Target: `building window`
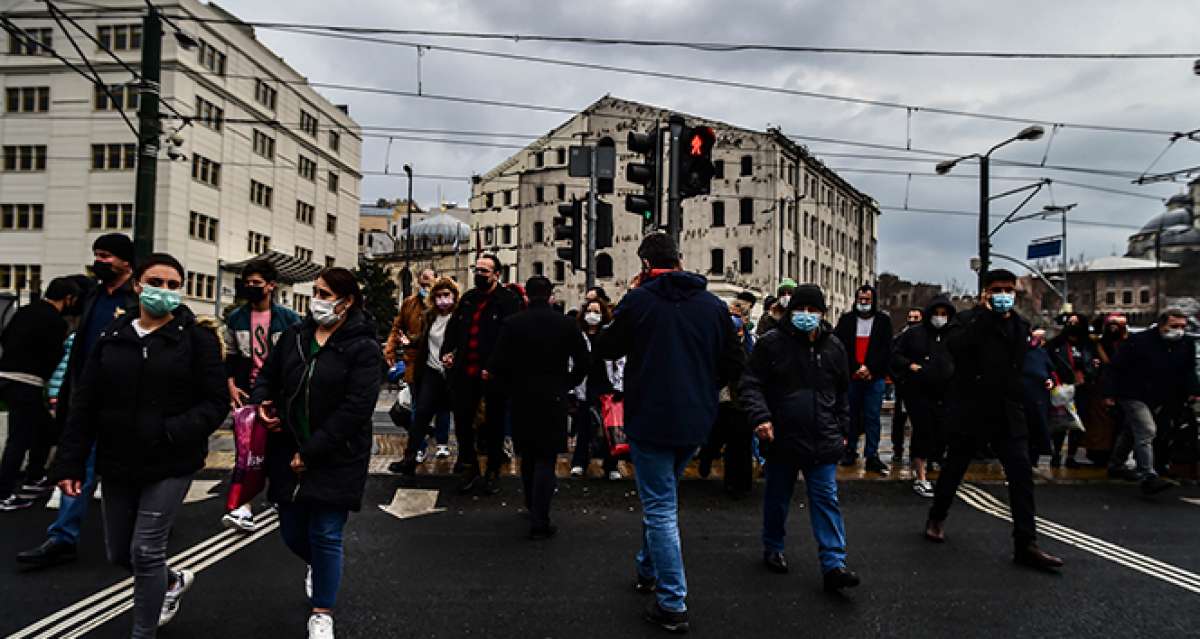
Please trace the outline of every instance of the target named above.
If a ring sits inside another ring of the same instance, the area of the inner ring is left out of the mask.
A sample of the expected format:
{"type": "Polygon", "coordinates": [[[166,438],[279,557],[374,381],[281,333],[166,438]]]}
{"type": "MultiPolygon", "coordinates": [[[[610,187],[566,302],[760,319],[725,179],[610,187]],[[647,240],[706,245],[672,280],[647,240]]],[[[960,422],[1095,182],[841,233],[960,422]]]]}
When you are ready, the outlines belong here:
{"type": "Polygon", "coordinates": [[[132,86],[119,84],[106,87],[97,84],[94,90],[94,106],[97,111],[105,111],[136,110],[139,105],[139,95],[132,86]]]}
{"type": "Polygon", "coordinates": [[[102,49],[109,49],[113,51],[132,50],[137,50],[141,48],[142,39],[141,26],[136,24],[130,25],[114,25],[98,26],[97,31],[97,38],[99,45],[102,49]]]}
{"type": "Polygon", "coordinates": [[[41,266],[28,264],[0,264],[0,290],[9,291],[16,291],[27,290],[31,288],[31,282],[41,282],[41,266]]]}
{"type": "Polygon", "coordinates": [[[0,230],[42,230],[44,223],[44,206],[40,204],[0,204],[0,230]]]}
{"type": "Polygon", "coordinates": [[[610,278],[614,276],[613,258],[607,254],[602,253],[596,255],[596,276],[600,278],[610,278]]]}
{"type": "Polygon", "coordinates": [[[209,300],[215,300],[216,296],[216,276],[190,271],[186,274],[185,283],[185,292],[186,296],[198,299],[209,300]]]}
{"type": "Polygon", "coordinates": [[[487,193],[484,195],[485,201],[485,208],[490,209],[494,207],[495,198],[494,197],[494,193],[487,193]]]}
{"type": "Polygon", "coordinates": [[[503,194],[503,198],[504,206],[510,206],[512,203],[512,190],[506,190],[503,194]]]}
{"type": "Polygon", "coordinates": [[[217,131],[222,129],[224,110],[201,97],[196,97],[195,115],[196,121],[210,129],[217,131]]]}
{"type": "Polygon", "coordinates": [[[1132,291],[1126,290],[1122,292],[1122,305],[1128,305],[1132,304],[1133,300],[1133,295],[1132,291]]]}
{"type": "Polygon", "coordinates": [[[98,144],[92,146],[92,170],[130,170],[136,167],[136,144],[98,144]]]}
{"type": "Polygon", "coordinates": [[[294,257],[305,262],[311,262],[313,257],[313,253],[312,249],[306,248],[298,245],[294,247],[294,257]]]}
{"type": "Polygon", "coordinates": [[[535,166],[539,168],[544,166],[544,153],[540,151],[535,154],[535,166]]]}
{"type": "Polygon", "coordinates": [[[305,111],[301,110],[300,113],[300,129],[306,133],[311,137],[316,138],[318,134],[318,118],[305,111]]]}
{"type": "Polygon", "coordinates": [[[276,140],[270,136],[254,128],[253,133],[253,149],[256,154],[268,159],[274,159],[276,140]]]}
{"type": "Polygon", "coordinates": [[[325,268],[333,268],[336,264],[336,257],[326,255],[324,259],[325,268]]]}
{"type": "Polygon", "coordinates": [[[541,185],[535,188],[535,202],[540,203],[544,202],[544,189],[541,185]]]}
{"type": "Polygon", "coordinates": [[[544,242],[545,230],[545,224],[541,221],[536,221],[533,226],[533,243],[540,243],[544,242]]]}
{"type": "Polygon", "coordinates": [[[740,210],[739,215],[739,224],[744,225],[752,225],[754,222],[754,207],[753,198],[742,198],[739,202],[739,206],[740,210]]]}
{"type": "Polygon", "coordinates": [[[337,216],[331,213],[326,215],[326,232],[331,234],[335,234],[337,229],[337,216]]]}
{"type": "Polygon", "coordinates": [[[724,160],[716,160],[713,162],[714,172],[714,178],[719,179],[724,179],[725,175],[725,164],[724,160]]]}
{"type": "Polygon", "coordinates": [[[328,133],[328,144],[331,150],[335,152],[339,151],[340,147],[340,133],[331,129],[328,133]]]}
{"type": "Polygon", "coordinates": [[[556,151],[556,164],[561,165],[566,165],[567,159],[566,149],[562,148],[558,148],[556,151]]]}
{"type": "Polygon", "coordinates": [[[711,274],[718,275],[723,274],[725,269],[724,258],[724,250],[719,248],[710,250],[710,262],[709,273],[711,274]]]}
{"type": "Polygon", "coordinates": [[[711,227],[725,227],[725,203],[722,201],[713,201],[711,204],[711,227]]]}
{"type": "Polygon", "coordinates": [[[333,193],[337,193],[339,189],[339,176],[337,173],[330,171],[328,174],[327,187],[329,192],[333,193]]]}
{"type": "Polygon", "coordinates": [[[221,164],[197,154],[193,154],[192,169],[192,175],[193,179],[209,185],[215,188],[220,188],[220,178],[221,164]]]}
{"type": "Polygon", "coordinates": [[[489,246],[494,245],[495,241],[495,232],[493,227],[488,227],[484,229],[484,244],[489,246]]]}
{"type": "Polygon", "coordinates": [[[132,203],[89,203],[88,230],[121,230],[133,228],[134,209],[132,203]]]}
{"type": "Polygon", "coordinates": [[[266,208],[271,208],[272,204],[273,191],[273,187],[261,183],[251,179],[250,186],[250,202],[266,208]]]}
{"type": "Polygon", "coordinates": [[[1150,303],[1151,299],[1150,289],[1142,289],[1139,294],[1139,303],[1144,305],[1150,303]]]}
{"type": "Polygon", "coordinates": [[[217,238],[218,220],[194,211],[190,212],[189,231],[189,236],[196,239],[208,242],[216,242],[217,238]]]}
{"type": "Polygon", "coordinates": [[[504,225],[501,229],[501,245],[510,245],[512,242],[512,225],[504,225]]]}
{"type": "Polygon", "coordinates": [[[48,51],[53,48],[53,28],[24,28],[25,38],[10,37],[9,55],[50,55],[48,51]]]}
{"type": "Polygon", "coordinates": [[[316,181],[317,164],[316,161],[299,154],[297,163],[298,169],[298,173],[301,177],[310,181],[316,181]]]}
{"type": "Polygon", "coordinates": [[[741,157],[740,168],[740,176],[753,176],[753,158],[749,154],[741,157]]]}
{"type": "Polygon", "coordinates": [[[248,237],[247,251],[254,255],[259,255],[270,250],[271,242],[271,237],[256,232],[250,231],[248,237]]]}
{"type": "Polygon", "coordinates": [[[12,87],[5,90],[6,113],[26,113],[45,112],[49,111],[50,91],[49,87],[12,87]]]}
{"type": "Polygon", "coordinates": [[[544,276],[544,264],[541,262],[534,262],[532,266],[533,270],[533,275],[538,276],[544,276]]]}
{"type": "Polygon", "coordinates": [[[557,201],[566,201],[566,187],[563,183],[556,186],[556,197],[557,201]]]}
{"type": "Polygon", "coordinates": [[[559,282],[565,281],[566,271],[566,265],[564,261],[560,260],[556,260],[554,264],[554,281],[559,282]]]}
{"type": "Polygon", "coordinates": [[[1116,301],[1116,293],[1113,291],[1108,291],[1105,295],[1105,300],[1106,304],[1110,306],[1115,305],[1116,301]]]}
{"type": "Polygon", "coordinates": [[[218,75],[224,76],[226,72],[226,55],[218,51],[206,41],[201,40],[198,52],[198,60],[201,65],[218,75]]]}
{"type": "Polygon", "coordinates": [[[307,314],[309,310],[311,300],[311,296],[301,294],[297,293],[293,293],[292,306],[293,310],[302,316],[307,314]]]}
{"type": "Polygon", "coordinates": [[[3,171],[18,171],[23,172],[44,171],[46,167],[46,145],[14,145],[3,147],[3,171]]]}
{"type": "Polygon", "coordinates": [[[753,273],[754,262],[753,257],[753,247],[743,247],[739,249],[739,269],[740,273],[745,274],[753,273]]]}
{"type": "Polygon", "coordinates": [[[297,199],[296,206],[296,220],[301,223],[311,226],[314,224],[315,214],[315,206],[297,199]]]}
{"type": "Polygon", "coordinates": [[[273,111],[276,109],[277,97],[277,90],[268,84],[265,80],[256,80],[255,93],[255,101],[273,111]]]}

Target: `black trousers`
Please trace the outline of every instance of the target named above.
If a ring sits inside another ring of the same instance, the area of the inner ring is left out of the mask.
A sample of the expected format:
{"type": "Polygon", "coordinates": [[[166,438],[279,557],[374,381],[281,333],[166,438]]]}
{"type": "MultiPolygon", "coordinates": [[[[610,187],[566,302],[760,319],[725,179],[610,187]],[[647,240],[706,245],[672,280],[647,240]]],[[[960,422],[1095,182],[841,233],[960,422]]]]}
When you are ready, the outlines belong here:
{"type": "Polygon", "coordinates": [[[45,466],[53,440],[53,421],[45,405],[42,388],[27,384],[0,379],[0,397],[8,404],[9,415],[8,434],[0,464],[0,498],[6,497],[19,489],[22,479],[30,482],[40,480],[45,474],[45,466]],[[26,467],[22,473],[22,464],[26,467]]]}
{"type": "Polygon", "coordinates": [[[441,373],[431,368],[426,364],[422,373],[420,383],[413,387],[413,418],[409,428],[409,436],[406,448],[406,455],[415,456],[428,435],[432,421],[436,415],[451,408],[451,399],[447,380],[441,373]]]}
{"type": "Polygon", "coordinates": [[[708,441],[700,452],[700,456],[715,459],[723,450],[724,474],[724,484],[727,490],[738,492],[750,492],[753,485],[753,431],[744,412],[740,410],[734,402],[721,402],[718,407],[718,417],[708,441]]]}
{"type": "Polygon", "coordinates": [[[526,454],[521,456],[521,474],[526,508],[530,513],[531,527],[537,529],[549,526],[551,501],[557,485],[555,470],[557,459],[557,455],[544,455],[526,454]]]}
{"type": "Polygon", "coordinates": [[[895,394],[893,416],[891,427],[891,440],[893,447],[893,463],[899,462],[903,458],[905,449],[905,436],[906,424],[911,415],[912,411],[909,405],[908,398],[912,391],[903,383],[894,384],[895,394]]]}
{"type": "Polygon", "coordinates": [[[602,466],[605,473],[616,470],[618,460],[611,455],[606,439],[600,430],[602,425],[597,421],[597,417],[600,413],[599,400],[587,402],[577,402],[574,412],[571,416],[571,423],[576,439],[571,461],[572,467],[581,467],[586,470],[592,458],[593,447],[598,449],[602,460],[602,466]]]}
{"type": "Polygon", "coordinates": [[[926,460],[937,460],[942,458],[945,446],[943,442],[947,421],[947,406],[944,397],[929,395],[907,389],[903,398],[912,422],[912,432],[910,457],[926,460]]]}
{"type": "Polygon", "coordinates": [[[498,474],[501,468],[507,461],[503,448],[507,398],[495,385],[477,378],[468,378],[461,375],[455,378],[451,388],[456,434],[459,448],[458,461],[466,467],[478,468],[477,443],[482,446],[488,458],[488,472],[498,474]],[[485,416],[482,423],[478,423],[476,418],[481,400],[485,402],[485,416]]]}
{"type": "Polygon", "coordinates": [[[1031,466],[1028,455],[1028,437],[1012,435],[1004,424],[987,430],[987,435],[965,434],[955,434],[950,436],[948,456],[943,466],[935,488],[935,498],[929,513],[929,519],[940,521],[945,520],[958,489],[977,449],[985,442],[989,443],[1003,466],[1008,484],[1010,506],[1012,513],[1014,541],[1018,546],[1035,541],[1036,537],[1034,490],[1031,466]]]}

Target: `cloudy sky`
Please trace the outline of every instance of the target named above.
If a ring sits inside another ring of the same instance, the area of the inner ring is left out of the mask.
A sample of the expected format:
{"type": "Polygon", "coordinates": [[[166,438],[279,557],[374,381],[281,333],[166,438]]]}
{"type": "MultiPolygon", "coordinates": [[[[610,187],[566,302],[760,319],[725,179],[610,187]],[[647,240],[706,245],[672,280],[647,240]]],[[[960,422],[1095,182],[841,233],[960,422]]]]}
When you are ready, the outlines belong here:
{"type": "MultiPolygon", "coordinates": [[[[982,151],[1028,124],[1082,123],[1174,131],[1200,128],[1192,107],[1200,92],[1191,59],[1119,61],[964,59],[762,52],[705,52],[683,49],[395,36],[397,40],[596,63],[932,107],[1015,116],[1022,122],[1005,122],[914,112],[909,128],[907,111],[732,88],[432,50],[423,56],[423,92],[578,109],[607,93],[758,129],[774,124],[789,134],[904,146],[921,149],[960,154],[982,151]]],[[[291,0],[287,3],[225,0],[220,4],[243,19],[408,29],[873,48],[1063,52],[1200,52],[1191,26],[1200,23],[1200,4],[1187,0],[1141,3],[899,1],[852,2],[715,0],[609,2],[365,0],[291,0]]],[[[934,156],[809,141],[809,148],[884,206],[976,212],[979,199],[975,165],[966,162],[954,171],[964,177],[933,177],[934,156]],[[836,157],[834,153],[900,157],[907,161],[836,157]],[[847,170],[901,172],[896,175],[847,170]]],[[[559,113],[322,89],[334,102],[351,104],[352,114],[363,125],[525,134],[531,138],[488,138],[422,133],[421,137],[521,145],[569,117],[559,113]]],[[[886,209],[880,229],[880,269],[932,282],[971,281],[966,262],[975,251],[976,220],[970,217],[886,209]]],[[[258,36],[311,81],[415,91],[415,49],[261,29],[258,36]]],[[[1047,165],[1142,173],[1168,144],[1169,136],[1095,131],[1068,127],[1059,128],[1051,141],[1013,143],[994,159],[1041,163],[1048,150],[1047,165]]],[[[1043,205],[1078,203],[1074,218],[1138,227],[1162,208],[1158,201],[1059,183],[1037,195],[1024,210],[1040,210],[1043,205]]],[[[410,161],[419,174],[460,176],[488,170],[513,149],[395,139],[390,155],[393,168],[410,161]]],[[[997,166],[993,163],[993,194],[1046,178],[1163,198],[1181,191],[1183,183],[1136,186],[1129,178],[1074,171],[997,166]]],[[[1122,252],[1130,229],[1078,224],[1069,227],[1070,254],[1095,257],[1122,252]]],[[[1029,239],[1057,233],[1057,223],[1029,221],[999,231],[995,251],[1022,257],[1029,239]]],[[[414,186],[417,202],[468,201],[466,182],[421,180],[414,186]]],[[[1183,140],[1171,146],[1152,173],[1200,165],[1200,143],[1183,140]]],[[[363,199],[403,197],[404,179],[368,177],[363,184],[363,199]]],[[[371,139],[365,143],[364,170],[383,170],[387,140],[371,139]]],[[[1004,216],[1020,197],[993,202],[993,216],[1004,216]]]]}

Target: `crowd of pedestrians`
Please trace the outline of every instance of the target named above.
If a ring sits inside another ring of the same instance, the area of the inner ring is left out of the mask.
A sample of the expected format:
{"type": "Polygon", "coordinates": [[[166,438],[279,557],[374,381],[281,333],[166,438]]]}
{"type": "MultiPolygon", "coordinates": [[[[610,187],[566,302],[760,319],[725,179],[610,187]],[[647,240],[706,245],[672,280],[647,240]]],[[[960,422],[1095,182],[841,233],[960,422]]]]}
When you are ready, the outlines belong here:
{"type": "MultiPolygon", "coordinates": [[[[620,461],[629,463],[642,506],[642,541],[633,561],[634,589],[652,595],[644,618],[670,632],[688,631],[688,588],[681,549],[678,482],[695,457],[702,477],[722,458],[726,491],[737,499],[751,494],[756,467],[765,482],[761,535],[763,564],[772,573],[789,571],[784,536],[796,481],[802,476],[823,587],[831,593],[860,585],[860,576],[849,567],[847,534],[838,493],[838,466],[857,466],[884,477],[902,463],[908,420],[914,493],[931,501],[923,536],[943,543],[949,510],[969,465],[979,458],[998,458],[1007,478],[1016,562],[1044,570],[1064,564],[1038,547],[1033,470],[1047,454],[1053,467],[1103,463],[1112,477],[1136,480],[1150,495],[1176,486],[1173,475],[1196,474],[1196,426],[1188,405],[1200,395],[1194,347],[1184,313],[1170,309],[1150,328],[1133,335],[1121,315],[1102,317],[1094,330],[1085,315],[1067,314],[1053,339],[1016,311],[1017,277],[1004,269],[984,274],[982,295],[971,304],[940,297],[908,311],[903,329],[896,332],[873,287],[859,287],[852,309],[833,320],[822,289],[786,279],[762,302],[746,291],[727,304],[708,291],[706,278],[684,270],[678,247],[666,234],[646,235],[637,252],[642,268],[615,306],[602,288],[589,289],[581,306],[564,313],[551,280],[537,275],[520,286],[500,282],[503,266],[493,254],[477,258],[470,289],[427,269],[400,306],[389,335],[379,336],[353,272],[329,267],[314,280],[310,311],[303,317],[274,302],[280,275],[268,261],[251,261],[242,270],[238,304],[221,320],[199,317],[181,301],[186,268],[168,254],[153,254],[136,263],[130,238],[112,233],[94,241],[92,275],[54,279],[39,300],[21,308],[0,337],[0,395],[9,409],[9,435],[0,464],[0,511],[24,509],[57,484],[62,503],[45,542],[16,556],[24,564],[43,568],[74,559],[89,501],[102,479],[107,558],[134,574],[132,637],[151,637],[175,616],[196,575],[167,566],[167,540],[192,478],[205,464],[209,435],[242,412],[265,432],[263,449],[238,453],[262,463],[268,509],[277,510],[283,543],[303,562],[309,637],[331,639],[350,513],[361,510],[373,444],[372,421],[386,370],[394,369],[410,393],[406,448],[390,470],[404,477],[418,474],[432,436],[436,459],[450,458],[453,423],[459,492],[484,497],[501,492],[501,469],[519,457],[522,494],[533,541],[556,536],[551,507],[560,455],[570,452],[569,477],[587,477],[596,458],[603,478],[621,480],[620,461]],[[890,383],[895,389],[891,467],[880,454],[883,404],[890,383]]],[[[258,529],[250,494],[232,502],[221,523],[242,532],[258,529]]]]}

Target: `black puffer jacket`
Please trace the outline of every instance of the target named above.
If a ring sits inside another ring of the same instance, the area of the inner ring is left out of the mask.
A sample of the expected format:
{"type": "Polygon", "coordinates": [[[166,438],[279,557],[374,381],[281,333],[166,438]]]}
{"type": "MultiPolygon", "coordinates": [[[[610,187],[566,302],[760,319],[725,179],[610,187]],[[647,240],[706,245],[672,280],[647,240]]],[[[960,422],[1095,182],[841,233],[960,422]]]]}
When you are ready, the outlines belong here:
{"type": "Polygon", "coordinates": [[[283,425],[283,430],[269,435],[265,462],[269,481],[268,498],[277,504],[301,501],[350,510],[360,510],[372,447],[372,419],[381,384],[382,352],[371,321],[361,312],[352,310],[345,323],[334,332],[316,354],[310,356],[316,325],[311,318],[286,330],[272,350],[257,379],[250,403],[259,404],[267,400],[273,401],[283,425]],[[310,436],[304,441],[296,414],[307,402],[310,436]],[[289,464],[298,451],[307,469],[298,476],[289,464]],[[311,364],[313,369],[306,394],[304,379],[311,364]]]}
{"type": "Polygon", "coordinates": [[[953,433],[995,433],[1004,428],[1012,436],[1028,435],[1023,408],[1024,401],[1023,368],[1029,349],[1030,325],[1014,311],[1007,318],[984,307],[977,307],[957,314],[950,326],[949,344],[955,365],[955,374],[950,387],[951,415],[950,428],[953,433]]]}
{"type": "Polygon", "coordinates": [[[770,421],[774,430],[774,439],[767,452],[768,461],[806,466],[835,463],[842,455],[850,426],[848,398],[849,374],[845,349],[839,340],[823,328],[815,342],[786,322],[780,322],[777,328],[759,340],[742,375],[740,387],[740,403],[752,427],[770,421]]]}
{"type": "Polygon", "coordinates": [[[926,397],[944,398],[954,374],[954,362],[948,346],[949,324],[939,329],[932,324],[934,310],[939,307],[948,309],[951,321],[956,309],[946,296],[939,296],[932,301],[924,311],[922,323],[907,330],[898,337],[892,359],[893,375],[904,379],[905,387],[926,397]],[[912,363],[922,367],[917,372],[910,369],[912,363]]]}
{"type": "Polygon", "coordinates": [[[97,472],[102,478],[149,483],[172,477],[187,476],[203,468],[207,454],[207,441],[228,413],[229,400],[221,346],[214,327],[200,326],[187,306],[177,307],[172,321],[140,339],[132,325],[137,314],[127,314],[104,329],[87,360],[83,375],[79,378],[52,474],[55,479],[84,479],[86,461],[94,443],[97,450],[97,472]]]}

